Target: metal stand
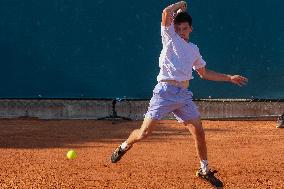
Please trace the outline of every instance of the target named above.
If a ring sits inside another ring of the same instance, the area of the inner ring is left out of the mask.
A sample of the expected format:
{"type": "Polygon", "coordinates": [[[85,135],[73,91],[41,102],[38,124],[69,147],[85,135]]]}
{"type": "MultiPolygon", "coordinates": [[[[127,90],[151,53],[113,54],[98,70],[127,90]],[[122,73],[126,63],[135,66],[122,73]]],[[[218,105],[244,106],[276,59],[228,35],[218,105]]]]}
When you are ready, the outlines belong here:
{"type": "MultiPolygon", "coordinates": [[[[126,101],[126,99],[122,99],[116,98],[112,100],[112,114],[109,114],[111,115],[104,117],[96,119],[99,120],[113,120],[111,121],[118,120],[128,120],[128,121],[132,120],[132,119],[125,117],[121,116],[117,116],[117,113],[115,107],[117,102],[126,101]]],[[[114,122],[111,123],[114,124],[114,122]]]]}

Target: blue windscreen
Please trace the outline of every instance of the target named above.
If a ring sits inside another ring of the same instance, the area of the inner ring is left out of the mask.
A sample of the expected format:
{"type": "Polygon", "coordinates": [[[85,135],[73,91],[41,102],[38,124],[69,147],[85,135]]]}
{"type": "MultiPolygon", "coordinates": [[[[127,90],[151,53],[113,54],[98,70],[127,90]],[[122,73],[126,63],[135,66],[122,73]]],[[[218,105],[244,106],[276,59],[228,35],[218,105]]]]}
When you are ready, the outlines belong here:
{"type": "MultiPolygon", "coordinates": [[[[1,81],[0,98],[111,98],[116,97],[143,98],[150,98],[159,71],[158,60],[161,49],[160,25],[162,9],[175,1],[124,1],[86,0],[82,1],[74,0],[0,0],[0,77],[1,81]]],[[[248,78],[249,82],[247,86],[241,87],[227,83],[207,81],[202,80],[195,74],[190,86],[195,98],[260,98],[279,99],[284,97],[284,18],[283,13],[284,1],[254,0],[247,1],[243,0],[196,1],[189,2],[189,11],[193,18],[193,26],[194,30],[191,36],[191,41],[197,44],[204,59],[207,63],[207,68],[218,72],[232,74],[241,74],[248,78]]]]}

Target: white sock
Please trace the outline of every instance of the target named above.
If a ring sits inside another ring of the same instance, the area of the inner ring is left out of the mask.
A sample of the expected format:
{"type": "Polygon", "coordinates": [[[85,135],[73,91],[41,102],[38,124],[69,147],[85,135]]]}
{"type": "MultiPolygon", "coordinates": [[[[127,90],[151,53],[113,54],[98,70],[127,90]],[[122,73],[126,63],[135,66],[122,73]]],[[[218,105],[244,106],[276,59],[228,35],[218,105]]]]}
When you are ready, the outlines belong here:
{"type": "Polygon", "coordinates": [[[209,171],[208,165],[208,161],[206,160],[202,160],[200,161],[201,167],[201,169],[203,174],[207,174],[209,171]]]}
{"type": "Polygon", "coordinates": [[[124,150],[128,148],[128,146],[127,141],[126,141],[122,143],[121,146],[122,150],[124,150]]]}

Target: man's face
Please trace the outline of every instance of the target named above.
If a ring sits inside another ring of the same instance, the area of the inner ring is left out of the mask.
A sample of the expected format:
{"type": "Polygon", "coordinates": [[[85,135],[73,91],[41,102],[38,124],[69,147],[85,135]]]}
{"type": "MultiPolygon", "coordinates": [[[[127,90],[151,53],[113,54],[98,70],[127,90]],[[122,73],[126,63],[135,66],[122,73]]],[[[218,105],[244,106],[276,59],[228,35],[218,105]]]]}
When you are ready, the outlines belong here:
{"type": "Polygon", "coordinates": [[[178,35],[186,41],[190,40],[189,39],[189,36],[192,31],[192,26],[189,25],[188,22],[183,22],[179,24],[176,24],[174,25],[175,31],[178,35]]]}

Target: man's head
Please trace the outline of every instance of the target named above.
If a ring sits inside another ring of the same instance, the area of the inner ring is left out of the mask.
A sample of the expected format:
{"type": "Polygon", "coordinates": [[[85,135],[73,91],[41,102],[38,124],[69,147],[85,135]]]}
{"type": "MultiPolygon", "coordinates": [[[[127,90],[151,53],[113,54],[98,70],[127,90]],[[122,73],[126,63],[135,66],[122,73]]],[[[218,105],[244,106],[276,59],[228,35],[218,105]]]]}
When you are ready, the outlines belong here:
{"type": "Polygon", "coordinates": [[[177,14],[174,19],[174,24],[175,32],[182,38],[187,41],[189,40],[189,35],[192,31],[192,17],[186,12],[181,12],[177,14]]]}

